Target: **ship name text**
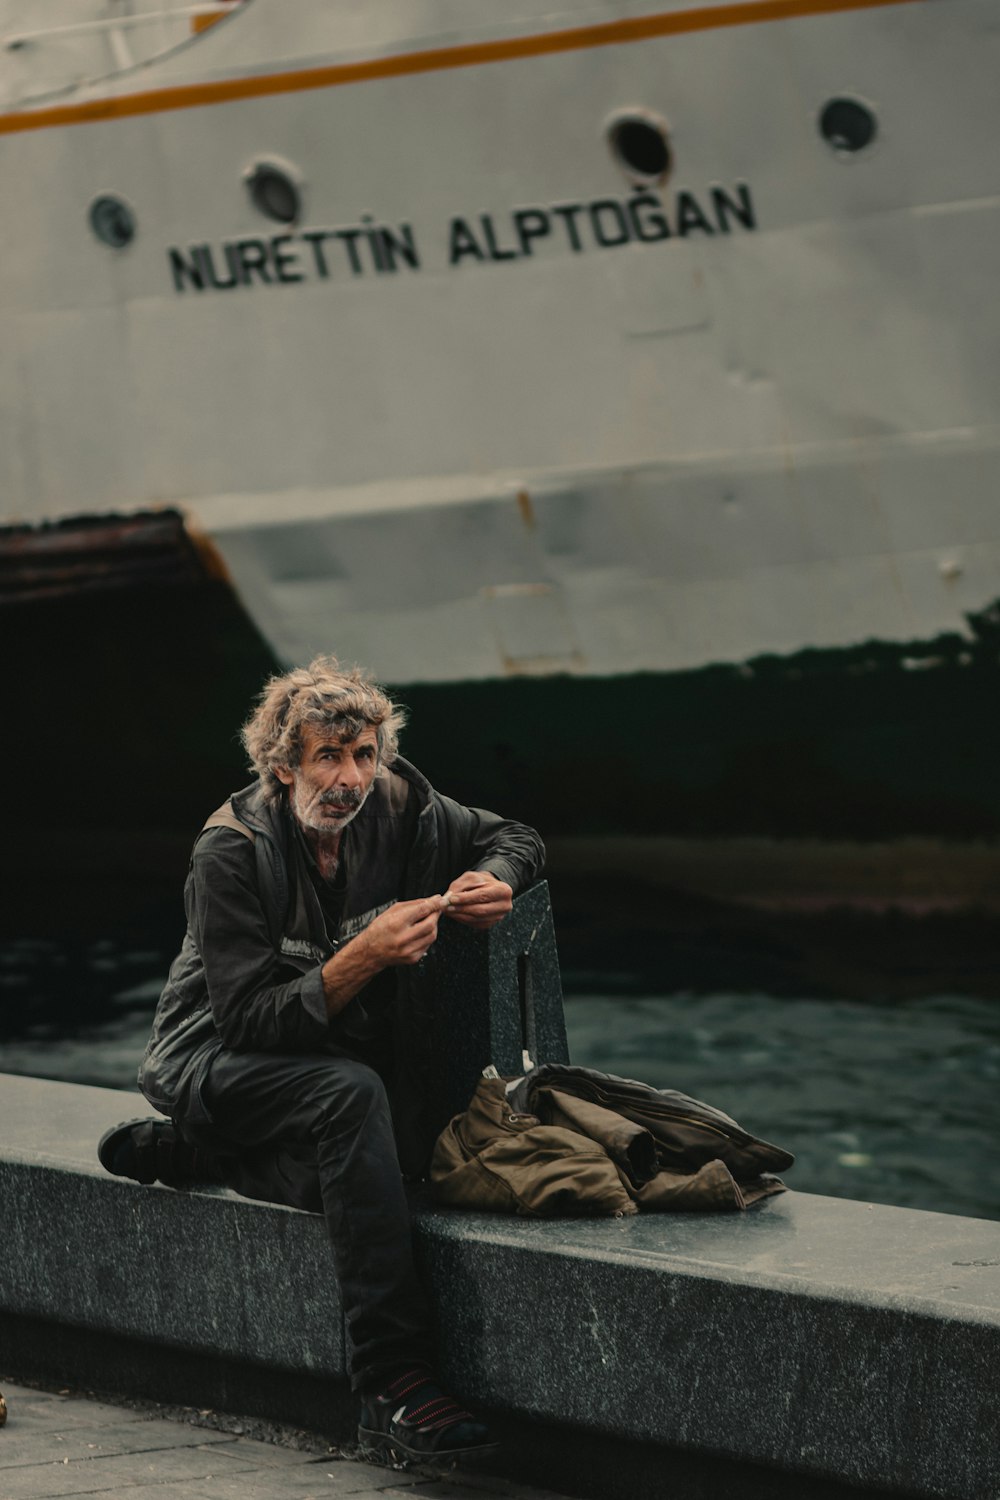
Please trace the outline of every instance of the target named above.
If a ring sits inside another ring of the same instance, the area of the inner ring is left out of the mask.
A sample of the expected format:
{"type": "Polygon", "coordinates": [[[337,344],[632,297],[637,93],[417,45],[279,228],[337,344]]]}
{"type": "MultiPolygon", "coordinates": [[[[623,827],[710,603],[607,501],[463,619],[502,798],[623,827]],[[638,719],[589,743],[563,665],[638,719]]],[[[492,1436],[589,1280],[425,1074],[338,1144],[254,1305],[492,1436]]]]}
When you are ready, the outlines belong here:
{"type": "Polygon", "coordinates": [[[488,212],[452,216],[443,235],[437,237],[429,259],[419,247],[413,224],[378,222],[367,213],[354,224],[192,245],[168,247],[167,255],[174,290],[178,293],[296,284],[303,282],[521,261],[537,256],[569,252],[574,255],[632,245],[649,245],[698,236],[707,237],[757,229],[756,215],[748,184],[739,181],[732,189],[713,185],[700,198],[686,188],[677,191],[669,205],[661,195],[645,190],[624,198],[611,197],[514,208],[504,216],[488,212]]]}

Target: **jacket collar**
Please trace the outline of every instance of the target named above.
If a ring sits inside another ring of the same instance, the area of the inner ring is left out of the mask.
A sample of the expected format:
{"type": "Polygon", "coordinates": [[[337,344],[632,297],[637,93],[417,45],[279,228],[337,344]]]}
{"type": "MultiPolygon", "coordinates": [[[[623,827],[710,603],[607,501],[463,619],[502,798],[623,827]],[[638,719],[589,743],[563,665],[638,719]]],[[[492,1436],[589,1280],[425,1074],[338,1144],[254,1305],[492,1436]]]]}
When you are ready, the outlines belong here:
{"type": "Polygon", "coordinates": [[[283,827],[285,800],[283,796],[273,797],[259,779],[232,795],[230,800],[235,816],[258,834],[262,835],[281,845],[286,841],[283,827]]]}

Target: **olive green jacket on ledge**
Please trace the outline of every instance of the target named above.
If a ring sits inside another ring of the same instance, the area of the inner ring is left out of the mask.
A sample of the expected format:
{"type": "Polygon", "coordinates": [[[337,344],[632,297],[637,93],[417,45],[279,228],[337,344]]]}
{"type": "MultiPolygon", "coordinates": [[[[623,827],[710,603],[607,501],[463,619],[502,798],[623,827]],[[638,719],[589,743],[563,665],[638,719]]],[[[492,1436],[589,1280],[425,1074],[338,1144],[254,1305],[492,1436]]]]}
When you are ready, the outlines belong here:
{"type": "Polygon", "coordinates": [[[746,1133],[730,1116],[686,1095],[568,1065],[546,1065],[518,1080],[483,1077],[467,1110],[452,1120],[436,1143],[430,1170],[435,1200],[448,1205],[542,1217],[589,1214],[629,1215],[643,1210],[698,1211],[738,1210],[785,1187],[771,1172],[792,1165],[790,1153],[746,1133]]]}

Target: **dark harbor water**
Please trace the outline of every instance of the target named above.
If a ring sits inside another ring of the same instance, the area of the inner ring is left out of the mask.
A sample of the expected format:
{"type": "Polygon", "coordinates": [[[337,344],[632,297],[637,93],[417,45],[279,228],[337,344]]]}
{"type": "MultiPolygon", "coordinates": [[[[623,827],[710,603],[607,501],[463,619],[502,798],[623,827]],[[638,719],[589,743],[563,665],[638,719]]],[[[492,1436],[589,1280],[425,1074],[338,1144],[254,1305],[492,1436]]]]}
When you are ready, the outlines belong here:
{"type": "MultiPolygon", "coordinates": [[[[1000,1083],[1000,1005],[994,1000],[947,994],[888,1002],[748,993],[621,993],[619,976],[601,991],[599,978],[577,979],[566,973],[566,1014],[573,1061],[692,1094],[722,1107],[748,1129],[793,1151],[798,1159],[787,1184],[805,1191],[981,1217],[1000,1218],[1000,1173],[997,1166],[1000,1083]]],[[[159,935],[125,945],[113,939],[10,938],[0,949],[3,985],[0,1009],[0,1071],[111,1087],[134,1088],[135,1069],[174,942],[159,935]]]]}

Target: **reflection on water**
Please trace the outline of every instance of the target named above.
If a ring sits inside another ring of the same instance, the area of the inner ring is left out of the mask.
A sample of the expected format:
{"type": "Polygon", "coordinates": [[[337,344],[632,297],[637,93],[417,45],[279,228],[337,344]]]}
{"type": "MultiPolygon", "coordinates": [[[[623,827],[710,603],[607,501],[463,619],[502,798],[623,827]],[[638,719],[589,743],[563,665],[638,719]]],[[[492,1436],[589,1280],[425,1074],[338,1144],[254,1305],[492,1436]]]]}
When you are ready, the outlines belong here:
{"type": "MultiPolygon", "coordinates": [[[[798,1160],[787,1178],[789,1185],[807,1191],[1000,1219],[1000,1201],[995,1164],[1000,1070],[1000,1007],[988,1000],[943,996],[888,1004],[736,994],[620,996],[569,994],[565,1005],[573,1061],[700,1096],[724,1109],[750,1130],[794,1151],[798,1160]]],[[[4,1001],[0,1007],[0,1070],[117,1088],[132,1088],[153,1009],[176,940],[172,934],[135,942],[11,940],[0,951],[4,1001]]]]}

